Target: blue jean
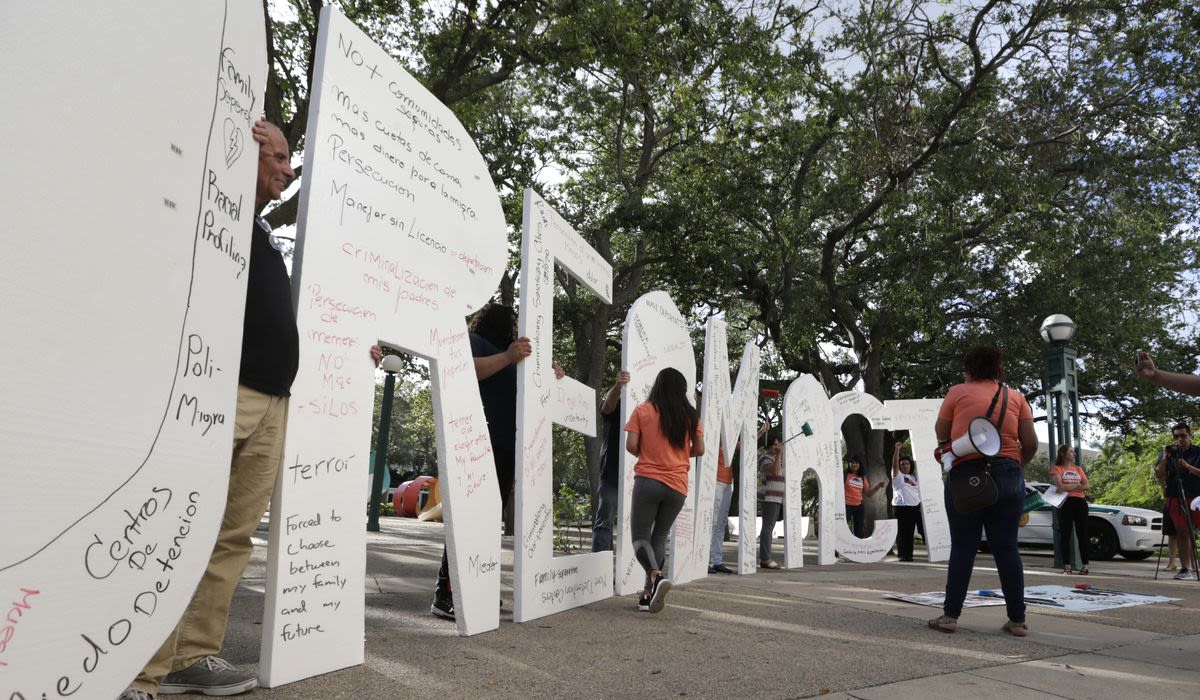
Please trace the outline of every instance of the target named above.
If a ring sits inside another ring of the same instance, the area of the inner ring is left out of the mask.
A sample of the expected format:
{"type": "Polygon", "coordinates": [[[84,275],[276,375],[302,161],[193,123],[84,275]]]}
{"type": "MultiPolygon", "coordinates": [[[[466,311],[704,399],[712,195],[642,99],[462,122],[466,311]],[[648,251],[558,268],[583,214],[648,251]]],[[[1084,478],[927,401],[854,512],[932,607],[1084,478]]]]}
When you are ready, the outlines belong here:
{"type": "Polygon", "coordinates": [[[1017,535],[1024,502],[1024,482],[1022,468],[1019,462],[1005,458],[993,459],[991,474],[997,486],[998,498],[995,504],[971,513],[962,514],[955,510],[948,482],[945,486],[945,505],[951,537],[951,546],[943,611],[945,615],[956,618],[960,616],[971,576],[982,533],[986,531],[989,546],[997,567],[1009,619],[1015,622],[1024,622],[1025,616],[1023,565],[1017,547],[1017,535]]]}
{"type": "Polygon", "coordinates": [[[728,484],[717,482],[714,497],[714,513],[712,525],[712,538],[710,549],[709,567],[713,567],[723,563],[723,547],[733,488],[732,482],[728,484]]]}

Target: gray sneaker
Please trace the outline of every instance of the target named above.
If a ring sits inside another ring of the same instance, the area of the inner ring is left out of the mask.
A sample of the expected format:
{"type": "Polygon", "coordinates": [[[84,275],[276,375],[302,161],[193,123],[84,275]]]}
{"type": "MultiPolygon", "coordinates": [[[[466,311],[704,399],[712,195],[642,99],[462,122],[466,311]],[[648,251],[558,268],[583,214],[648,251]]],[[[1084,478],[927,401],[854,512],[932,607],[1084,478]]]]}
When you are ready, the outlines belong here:
{"type": "Polygon", "coordinates": [[[1192,577],[1191,576],[1186,568],[1182,568],[1172,577],[1176,580],[1186,580],[1192,577]]]}
{"type": "Polygon", "coordinates": [[[144,690],[133,688],[127,688],[118,698],[118,700],[154,700],[154,695],[144,690]]]}
{"type": "Polygon", "coordinates": [[[159,689],[159,694],[165,695],[170,694],[195,693],[211,696],[225,696],[239,694],[256,688],[258,684],[254,674],[238,670],[226,661],[216,656],[206,656],[188,668],[168,674],[159,689]]]}

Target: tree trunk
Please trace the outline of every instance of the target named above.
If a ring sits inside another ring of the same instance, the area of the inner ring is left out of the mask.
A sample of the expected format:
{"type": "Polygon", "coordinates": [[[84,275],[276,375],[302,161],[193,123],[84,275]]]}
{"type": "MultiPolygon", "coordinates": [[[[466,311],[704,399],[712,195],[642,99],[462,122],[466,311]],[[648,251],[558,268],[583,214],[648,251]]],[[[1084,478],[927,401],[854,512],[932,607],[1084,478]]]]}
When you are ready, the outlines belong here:
{"type": "MultiPolygon", "coordinates": [[[[842,427],[847,447],[851,454],[857,453],[863,456],[863,472],[872,485],[881,484],[892,476],[892,464],[884,458],[884,443],[891,441],[882,430],[874,430],[865,418],[857,416],[847,420],[842,427]]],[[[859,358],[859,366],[862,373],[864,393],[883,401],[881,394],[883,371],[883,364],[880,343],[871,342],[863,356],[859,358]]],[[[887,519],[890,490],[885,487],[863,501],[867,532],[874,531],[875,521],[887,519]]],[[[871,337],[879,333],[877,328],[871,337]]]]}
{"type": "Polygon", "coordinates": [[[594,518],[600,475],[600,451],[604,435],[603,417],[599,412],[599,406],[611,384],[611,378],[604,376],[607,365],[607,337],[611,306],[600,304],[591,318],[581,317],[573,324],[572,335],[575,345],[578,379],[597,391],[597,401],[594,407],[597,419],[597,436],[585,438],[585,452],[591,511],[594,518]]]}

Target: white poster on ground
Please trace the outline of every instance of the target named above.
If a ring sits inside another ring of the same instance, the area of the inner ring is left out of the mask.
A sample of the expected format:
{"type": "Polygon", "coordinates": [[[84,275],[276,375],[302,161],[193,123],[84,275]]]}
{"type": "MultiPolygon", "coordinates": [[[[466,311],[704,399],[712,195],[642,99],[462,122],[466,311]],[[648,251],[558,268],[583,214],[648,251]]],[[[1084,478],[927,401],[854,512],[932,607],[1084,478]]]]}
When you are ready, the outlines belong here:
{"type": "MultiPolygon", "coordinates": [[[[1119,608],[1178,601],[1178,598],[1130,593],[1115,590],[1086,587],[1082,589],[1055,585],[1028,587],[1024,589],[1024,601],[1029,605],[1067,612],[1095,612],[1119,608]]],[[[996,590],[982,589],[975,591],[968,591],[963,607],[1005,606],[1003,592],[996,590]]],[[[943,607],[945,595],[943,591],[912,594],[886,593],[882,597],[886,599],[894,599],[932,607],[943,607]]]]}
{"type": "Polygon", "coordinates": [[[730,464],[736,445],[724,445],[723,430],[731,388],[725,322],[723,318],[714,316],[706,322],[702,378],[704,390],[699,406],[701,422],[704,427],[705,454],[693,461],[695,474],[689,481],[695,484],[694,495],[683,508],[694,512],[694,543],[690,551],[683,551],[672,537],[669,577],[675,582],[681,583],[707,575],[707,564],[710,559],[714,527],[721,528],[723,541],[727,513],[716,514],[714,501],[717,487],[717,472],[720,449],[726,449],[725,464],[730,464]],[[686,566],[681,564],[683,559],[689,560],[686,566]]]}
{"type": "MultiPolygon", "coordinates": [[[[624,324],[621,367],[631,373],[631,381],[622,388],[620,416],[622,427],[627,423],[636,405],[646,400],[659,371],[666,367],[673,367],[682,373],[690,388],[694,387],[696,372],[695,359],[687,324],[668,294],[661,290],[640,296],[630,308],[624,324]]],[[[641,592],[645,573],[635,558],[630,533],[630,510],[636,458],[623,448],[621,454],[618,506],[618,531],[614,534],[615,558],[615,595],[626,595],[641,592]]],[[[694,403],[694,390],[690,389],[689,398],[694,403]]]]}
{"type": "Polygon", "coordinates": [[[270,687],[363,662],[366,505],[361,486],[368,469],[374,384],[369,348],[376,341],[429,359],[450,572],[459,634],[473,634],[498,627],[500,503],[491,448],[463,316],[486,303],[496,289],[507,259],[505,221],[484,160],[455,116],[345,17],[327,5],[322,11],[307,136],[293,283],[301,341],[299,373],[293,386],[284,462],[273,502],[260,681],[270,687]]]}
{"type": "Polygon", "coordinates": [[[596,552],[554,557],[553,476],[552,425],[558,424],[595,437],[595,391],[570,377],[556,379],[552,368],[554,273],[556,263],[605,303],[611,303],[612,268],[559,214],[534,191],[526,188],[524,199],[519,335],[530,338],[533,354],[517,365],[517,430],[515,496],[514,621],[525,622],[612,596],[613,552],[596,552]]]}
{"type": "Polygon", "coordinates": [[[0,688],[4,698],[112,698],[121,693],[176,625],[211,555],[227,492],[257,165],[257,146],[251,138],[252,118],[261,112],[266,64],[262,7],[255,3],[215,2],[170,5],[118,0],[100,5],[69,2],[6,3],[0,13],[0,88],[6,106],[0,144],[7,186],[0,191],[5,233],[0,265],[0,321],[5,337],[0,346],[0,444],[5,445],[0,471],[0,688]]]}

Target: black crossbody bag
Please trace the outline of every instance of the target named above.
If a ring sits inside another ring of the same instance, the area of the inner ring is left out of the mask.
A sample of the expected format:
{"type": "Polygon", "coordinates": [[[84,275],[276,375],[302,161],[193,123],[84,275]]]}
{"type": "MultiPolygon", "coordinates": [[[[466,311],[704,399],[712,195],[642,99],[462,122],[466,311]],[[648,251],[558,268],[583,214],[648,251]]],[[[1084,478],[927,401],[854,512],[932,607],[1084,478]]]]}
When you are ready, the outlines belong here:
{"type": "MultiPolygon", "coordinates": [[[[992,457],[979,457],[954,466],[949,472],[948,481],[955,510],[960,513],[970,513],[994,504],[998,498],[998,490],[990,471],[992,464],[992,457]]],[[[998,429],[1003,427],[1007,406],[1007,386],[1000,384],[985,417],[990,421],[997,402],[1002,399],[998,422],[998,429]]]]}

